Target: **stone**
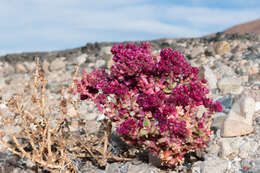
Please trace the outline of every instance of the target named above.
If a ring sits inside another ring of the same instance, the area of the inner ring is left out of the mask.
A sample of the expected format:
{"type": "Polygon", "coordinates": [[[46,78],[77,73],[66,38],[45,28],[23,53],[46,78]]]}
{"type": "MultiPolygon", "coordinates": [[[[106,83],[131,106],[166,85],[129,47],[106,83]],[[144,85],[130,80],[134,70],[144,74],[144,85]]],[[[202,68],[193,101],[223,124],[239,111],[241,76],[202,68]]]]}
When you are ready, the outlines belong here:
{"type": "Polygon", "coordinates": [[[85,54],[82,54],[76,58],[76,63],[79,64],[84,64],[82,63],[86,62],[87,56],[87,54],[83,53],[85,54]]]}
{"type": "Polygon", "coordinates": [[[249,168],[248,172],[253,173],[259,173],[260,171],[260,159],[256,159],[252,161],[251,164],[252,166],[249,168]]]}
{"type": "Polygon", "coordinates": [[[221,56],[226,53],[230,52],[230,44],[228,42],[224,41],[218,41],[220,42],[216,42],[213,46],[216,53],[221,56]]]}
{"type": "Polygon", "coordinates": [[[9,75],[15,72],[15,70],[13,66],[12,66],[8,63],[4,62],[0,67],[0,76],[7,75],[9,75]]]}
{"type": "Polygon", "coordinates": [[[51,62],[50,66],[50,70],[53,71],[60,70],[61,69],[65,69],[66,64],[64,60],[65,60],[65,57],[60,57],[51,62]]]}
{"type": "Polygon", "coordinates": [[[109,46],[105,46],[107,47],[102,47],[100,51],[101,54],[106,55],[110,55],[111,53],[111,48],[113,47],[109,46]]]}
{"type": "Polygon", "coordinates": [[[228,166],[228,162],[227,160],[219,159],[214,159],[212,160],[207,160],[201,163],[203,164],[200,165],[201,173],[223,173],[227,170],[228,166]]]}
{"type": "Polygon", "coordinates": [[[22,64],[16,64],[15,69],[17,73],[26,73],[27,71],[26,67],[22,64]]]}
{"type": "Polygon", "coordinates": [[[106,171],[108,173],[121,173],[120,168],[121,164],[119,163],[110,163],[112,164],[107,164],[105,172],[106,171]]]}
{"type": "Polygon", "coordinates": [[[254,148],[255,148],[257,147],[252,147],[249,141],[247,142],[246,142],[240,146],[239,151],[239,157],[243,159],[249,158],[248,157],[250,153],[251,155],[253,151],[254,153],[254,148]]]}
{"type": "Polygon", "coordinates": [[[247,125],[252,125],[254,112],[255,112],[255,102],[253,98],[249,97],[243,97],[238,100],[238,101],[234,103],[228,115],[228,119],[230,120],[243,121],[243,122],[249,124],[247,125]]]}
{"type": "Polygon", "coordinates": [[[229,76],[231,77],[236,76],[236,75],[232,68],[223,63],[217,62],[219,63],[215,63],[213,67],[213,70],[216,75],[217,79],[218,80],[222,79],[225,76],[229,76]]]}
{"type": "Polygon", "coordinates": [[[195,47],[197,48],[193,48],[191,51],[191,55],[190,53],[191,58],[195,58],[199,56],[204,53],[204,49],[201,47],[195,47]]]}
{"type": "Polygon", "coordinates": [[[47,60],[44,60],[42,64],[42,68],[45,73],[48,73],[49,72],[49,68],[50,64],[47,60]]]}
{"type": "Polygon", "coordinates": [[[29,72],[33,72],[35,68],[35,62],[24,62],[24,67],[25,65],[26,69],[28,69],[29,72]]]}
{"type": "Polygon", "coordinates": [[[101,60],[97,60],[95,64],[96,69],[97,68],[100,68],[105,66],[106,62],[105,60],[99,59],[101,60]]]}
{"type": "Polygon", "coordinates": [[[100,124],[96,121],[94,120],[90,120],[92,121],[86,121],[85,125],[86,123],[86,126],[88,133],[91,133],[89,134],[94,133],[98,132],[100,124]]]}
{"type": "Polygon", "coordinates": [[[221,136],[224,137],[234,137],[238,136],[245,135],[252,133],[254,129],[253,128],[253,127],[243,122],[234,120],[225,120],[224,125],[223,123],[223,128],[221,130],[221,136]]]}
{"type": "Polygon", "coordinates": [[[213,119],[213,123],[212,121],[211,127],[217,129],[221,129],[223,126],[224,122],[227,117],[227,114],[226,114],[222,112],[217,112],[219,113],[215,113],[213,119]]]}
{"type": "Polygon", "coordinates": [[[159,173],[155,168],[143,163],[144,164],[134,165],[130,165],[128,169],[127,173],[159,173]]]}
{"type": "Polygon", "coordinates": [[[0,78],[0,90],[6,87],[6,85],[5,78],[0,78]]]}
{"type": "Polygon", "coordinates": [[[257,118],[255,119],[257,124],[260,125],[260,116],[257,116],[259,117],[255,117],[257,118]]]}
{"type": "Polygon", "coordinates": [[[260,109],[260,102],[256,102],[255,105],[255,112],[258,112],[260,109]]]}
{"type": "Polygon", "coordinates": [[[224,94],[229,94],[227,93],[236,94],[241,94],[242,90],[243,92],[243,87],[241,86],[241,82],[238,78],[229,76],[227,76],[223,78],[217,82],[217,86],[221,91],[224,94]]]}
{"type": "Polygon", "coordinates": [[[233,160],[233,158],[237,156],[239,152],[239,148],[242,142],[241,141],[239,138],[222,138],[220,142],[220,153],[219,153],[221,158],[225,159],[229,159],[233,160]]]}
{"type": "Polygon", "coordinates": [[[225,159],[233,152],[231,146],[230,145],[230,141],[222,140],[220,144],[220,154],[221,158],[225,159]]]}
{"type": "Polygon", "coordinates": [[[215,74],[208,66],[204,65],[205,66],[201,66],[200,69],[199,67],[200,71],[198,75],[199,79],[206,79],[208,82],[208,87],[209,89],[213,89],[217,88],[217,79],[215,74]]]}
{"type": "Polygon", "coordinates": [[[215,55],[215,51],[213,47],[214,46],[208,46],[205,51],[205,55],[208,56],[214,56],[215,55]]]}
{"type": "Polygon", "coordinates": [[[222,106],[224,110],[229,110],[231,108],[233,100],[231,93],[230,95],[228,95],[218,98],[217,101],[221,102],[222,106]]]}

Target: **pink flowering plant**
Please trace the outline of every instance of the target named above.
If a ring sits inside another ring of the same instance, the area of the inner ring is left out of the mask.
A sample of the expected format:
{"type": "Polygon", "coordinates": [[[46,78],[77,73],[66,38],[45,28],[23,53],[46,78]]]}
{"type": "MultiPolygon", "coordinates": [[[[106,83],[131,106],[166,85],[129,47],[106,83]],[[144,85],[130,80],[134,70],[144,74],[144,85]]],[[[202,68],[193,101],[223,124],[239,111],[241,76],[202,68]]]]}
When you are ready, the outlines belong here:
{"type": "Polygon", "coordinates": [[[90,99],[95,102],[99,109],[110,121],[115,123],[116,129],[127,144],[132,144],[143,147],[159,158],[162,164],[170,167],[183,162],[185,154],[198,149],[206,147],[212,133],[210,129],[210,123],[214,112],[218,112],[222,111],[222,106],[219,102],[215,102],[211,99],[207,98],[209,91],[207,88],[207,81],[204,79],[200,80],[198,77],[199,70],[189,64],[181,53],[169,48],[162,49],[159,56],[152,54],[150,44],[146,42],[137,47],[135,44],[119,44],[114,46],[111,50],[115,64],[110,69],[109,74],[103,69],[97,69],[88,74],[83,72],[81,81],[75,81],[81,100],[90,99]],[[198,111],[202,106],[205,111],[199,114],[198,111]]]}

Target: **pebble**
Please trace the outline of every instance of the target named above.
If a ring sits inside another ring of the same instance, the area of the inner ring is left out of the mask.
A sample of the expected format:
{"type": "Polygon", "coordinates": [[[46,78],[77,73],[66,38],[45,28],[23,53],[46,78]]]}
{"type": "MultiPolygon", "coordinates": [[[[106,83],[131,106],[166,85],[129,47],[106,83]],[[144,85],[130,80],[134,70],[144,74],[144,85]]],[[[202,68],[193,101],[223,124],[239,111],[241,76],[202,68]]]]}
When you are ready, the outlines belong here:
{"type": "Polygon", "coordinates": [[[230,52],[230,44],[226,41],[219,41],[221,42],[216,42],[213,46],[216,53],[221,56],[222,55],[226,53],[230,52]]]}
{"type": "Polygon", "coordinates": [[[101,60],[97,60],[95,64],[96,69],[97,68],[101,68],[105,66],[106,62],[105,60],[99,59],[101,60]]]}
{"type": "Polygon", "coordinates": [[[201,66],[200,69],[199,67],[200,71],[199,75],[198,75],[200,79],[206,79],[208,82],[208,87],[209,89],[213,89],[217,88],[217,79],[215,74],[208,66],[204,65],[205,66],[201,66]]]}
{"type": "Polygon", "coordinates": [[[190,58],[195,58],[199,56],[203,53],[204,53],[204,49],[201,47],[195,47],[197,48],[193,48],[190,55],[192,57],[190,58]]]}
{"type": "Polygon", "coordinates": [[[87,57],[87,54],[83,54],[81,55],[76,58],[77,62],[77,64],[82,64],[86,61],[87,57]]]}
{"type": "Polygon", "coordinates": [[[217,84],[218,88],[220,89],[223,94],[234,94],[238,95],[242,93],[243,89],[242,85],[241,87],[241,82],[238,78],[234,77],[228,77],[230,76],[226,77],[225,77],[218,81],[217,84]]]}
{"type": "Polygon", "coordinates": [[[215,159],[213,160],[209,160],[202,162],[201,167],[200,165],[201,171],[200,169],[201,173],[223,173],[227,170],[228,166],[228,162],[227,160],[219,159],[215,159]]]}
{"type": "Polygon", "coordinates": [[[50,70],[52,71],[64,69],[66,65],[65,61],[63,61],[67,58],[63,57],[59,57],[61,58],[58,58],[51,62],[50,66],[50,70]]]}
{"type": "Polygon", "coordinates": [[[252,133],[254,129],[253,128],[253,127],[243,122],[234,120],[225,120],[223,124],[223,128],[221,130],[221,136],[224,137],[234,137],[238,136],[245,135],[252,133]]]}
{"type": "Polygon", "coordinates": [[[27,70],[23,64],[17,64],[15,68],[17,73],[23,73],[27,72],[27,70]]]}

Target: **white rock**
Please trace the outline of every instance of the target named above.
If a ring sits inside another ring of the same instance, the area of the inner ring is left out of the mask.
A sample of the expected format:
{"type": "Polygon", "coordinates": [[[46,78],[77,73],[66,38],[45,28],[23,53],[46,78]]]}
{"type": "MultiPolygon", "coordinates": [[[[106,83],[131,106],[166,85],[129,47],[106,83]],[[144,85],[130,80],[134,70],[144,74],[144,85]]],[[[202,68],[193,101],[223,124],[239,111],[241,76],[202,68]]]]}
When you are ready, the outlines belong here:
{"type": "Polygon", "coordinates": [[[237,138],[222,138],[220,142],[220,154],[221,158],[228,159],[230,158],[228,157],[232,154],[233,156],[237,156],[239,152],[239,148],[242,143],[241,144],[241,139],[237,138]]]}
{"type": "Polygon", "coordinates": [[[215,74],[208,66],[204,65],[205,66],[201,66],[200,69],[199,75],[198,75],[200,79],[206,79],[208,81],[208,85],[209,89],[213,89],[217,88],[217,79],[215,74]]]}
{"type": "Polygon", "coordinates": [[[197,48],[193,48],[191,52],[191,58],[195,58],[199,56],[203,53],[204,53],[204,49],[201,47],[195,47],[197,48]]]}
{"type": "Polygon", "coordinates": [[[78,64],[81,64],[85,62],[87,58],[87,53],[86,55],[85,53],[81,55],[76,58],[78,64]]]}
{"type": "Polygon", "coordinates": [[[259,111],[260,109],[260,102],[256,102],[255,105],[255,112],[259,111]]]}
{"type": "Polygon", "coordinates": [[[225,94],[231,93],[232,94],[241,94],[242,90],[243,92],[243,87],[241,86],[241,82],[238,78],[229,76],[227,76],[223,78],[217,82],[217,85],[220,90],[225,94]]]}
{"type": "Polygon", "coordinates": [[[53,71],[63,69],[65,68],[66,64],[64,60],[65,60],[65,57],[62,57],[58,58],[51,62],[50,67],[51,70],[53,71]]]}
{"type": "Polygon", "coordinates": [[[219,160],[215,159],[213,160],[209,160],[202,162],[201,167],[201,173],[223,173],[227,170],[228,166],[228,162],[229,163],[227,160],[217,159],[219,160]]]}
{"type": "Polygon", "coordinates": [[[112,47],[110,46],[105,46],[107,47],[102,47],[100,52],[103,54],[108,55],[112,53],[110,51],[112,47]]]}
{"type": "Polygon", "coordinates": [[[238,136],[245,135],[252,133],[254,129],[253,128],[250,124],[249,126],[248,124],[241,121],[231,120],[225,120],[223,124],[223,126],[221,130],[221,136],[224,137],[234,137],[238,136]]]}
{"type": "Polygon", "coordinates": [[[95,64],[95,67],[98,68],[103,67],[106,63],[106,61],[101,59],[99,60],[97,60],[95,64]]]}
{"type": "Polygon", "coordinates": [[[253,123],[253,117],[255,110],[255,102],[253,98],[249,97],[243,97],[238,100],[238,101],[234,103],[229,113],[227,118],[224,122],[222,130],[222,136],[225,137],[239,136],[248,134],[253,132],[252,121],[253,123]]]}
{"type": "Polygon", "coordinates": [[[253,98],[249,97],[242,97],[242,98],[233,104],[233,105],[228,115],[228,118],[226,119],[230,120],[243,121],[243,122],[249,124],[247,125],[252,125],[254,112],[255,112],[255,102],[253,98]]]}
{"type": "Polygon", "coordinates": [[[6,86],[5,79],[4,78],[0,78],[0,90],[4,88],[6,86]]]}

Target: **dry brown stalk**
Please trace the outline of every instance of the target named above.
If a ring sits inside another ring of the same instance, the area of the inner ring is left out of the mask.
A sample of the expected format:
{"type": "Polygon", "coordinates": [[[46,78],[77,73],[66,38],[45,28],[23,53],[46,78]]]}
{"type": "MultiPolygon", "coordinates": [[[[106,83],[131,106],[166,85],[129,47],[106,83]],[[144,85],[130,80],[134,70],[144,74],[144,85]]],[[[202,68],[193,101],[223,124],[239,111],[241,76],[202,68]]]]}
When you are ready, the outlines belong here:
{"type": "MultiPolygon", "coordinates": [[[[74,161],[84,158],[92,161],[100,167],[105,167],[108,161],[129,161],[129,158],[122,158],[114,155],[111,148],[108,144],[108,139],[111,133],[112,124],[105,120],[102,123],[102,128],[98,134],[88,134],[84,122],[81,123],[78,112],[78,101],[73,100],[69,90],[74,87],[73,83],[68,90],[62,86],[60,100],[56,105],[49,105],[48,95],[46,95],[46,86],[48,82],[41,70],[39,58],[36,58],[36,67],[29,88],[25,88],[24,93],[12,96],[6,105],[13,116],[5,116],[0,114],[0,118],[4,121],[3,123],[11,129],[20,129],[8,134],[1,133],[2,136],[7,135],[11,136],[8,141],[0,140],[0,143],[5,145],[7,150],[20,157],[29,159],[34,163],[36,167],[48,169],[52,172],[79,172],[79,167],[74,161]],[[86,133],[83,134],[76,134],[71,132],[71,125],[73,121],[78,121],[79,127],[77,127],[86,133]],[[69,115],[68,106],[72,106],[77,113],[74,115],[69,115]],[[59,107],[59,112],[53,110],[53,107],[59,107]]],[[[80,66],[77,66],[74,78],[76,77],[80,66]]]]}

